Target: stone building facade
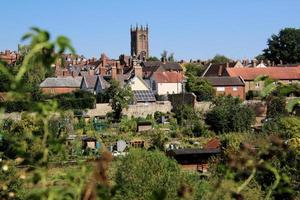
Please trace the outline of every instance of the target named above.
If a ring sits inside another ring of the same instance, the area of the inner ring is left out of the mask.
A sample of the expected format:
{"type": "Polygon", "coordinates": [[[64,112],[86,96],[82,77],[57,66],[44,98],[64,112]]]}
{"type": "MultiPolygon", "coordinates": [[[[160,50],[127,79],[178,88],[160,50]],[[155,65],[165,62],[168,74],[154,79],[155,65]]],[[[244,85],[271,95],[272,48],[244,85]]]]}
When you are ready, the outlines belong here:
{"type": "Polygon", "coordinates": [[[135,26],[137,27],[131,27],[130,31],[131,33],[131,55],[132,57],[136,56],[138,59],[143,60],[147,59],[149,56],[149,39],[148,35],[149,31],[148,24],[146,27],[140,26],[142,27],[135,26]]]}

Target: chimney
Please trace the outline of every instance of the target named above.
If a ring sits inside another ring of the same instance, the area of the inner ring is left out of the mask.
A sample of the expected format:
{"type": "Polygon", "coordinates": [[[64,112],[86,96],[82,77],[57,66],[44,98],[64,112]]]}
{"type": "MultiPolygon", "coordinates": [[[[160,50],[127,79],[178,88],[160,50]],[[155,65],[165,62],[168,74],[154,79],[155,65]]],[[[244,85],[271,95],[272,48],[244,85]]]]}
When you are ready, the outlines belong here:
{"type": "Polygon", "coordinates": [[[218,72],[218,76],[222,76],[223,65],[220,65],[219,68],[218,72]]]}
{"type": "Polygon", "coordinates": [[[87,72],[89,72],[89,75],[95,75],[95,71],[91,69],[87,72]]]}
{"type": "Polygon", "coordinates": [[[135,76],[142,78],[143,77],[143,73],[142,68],[140,65],[141,64],[138,64],[134,66],[134,70],[135,76]]]}
{"type": "Polygon", "coordinates": [[[226,63],[226,68],[229,68],[229,62],[226,63]]]}
{"type": "Polygon", "coordinates": [[[167,59],[164,55],[161,59],[161,61],[165,64],[167,59]]]}
{"type": "Polygon", "coordinates": [[[253,59],[252,62],[253,67],[255,68],[257,65],[257,60],[255,59],[253,59]]]}
{"type": "Polygon", "coordinates": [[[111,71],[111,77],[112,79],[116,79],[117,77],[117,70],[116,66],[112,66],[111,71]]]}
{"type": "Polygon", "coordinates": [[[106,68],[102,66],[100,68],[100,75],[104,76],[105,74],[106,76],[106,68]]]}
{"type": "Polygon", "coordinates": [[[271,65],[271,61],[269,60],[267,60],[267,64],[269,68],[271,65]]]}

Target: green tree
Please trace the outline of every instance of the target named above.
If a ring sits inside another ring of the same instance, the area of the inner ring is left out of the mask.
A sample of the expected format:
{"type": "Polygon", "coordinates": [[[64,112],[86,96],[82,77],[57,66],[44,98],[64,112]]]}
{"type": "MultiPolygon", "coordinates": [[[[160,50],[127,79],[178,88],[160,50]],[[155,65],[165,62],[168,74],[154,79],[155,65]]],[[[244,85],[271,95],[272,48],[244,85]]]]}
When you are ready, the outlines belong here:
{"type": "Polygon", "coordinates": [[[217,133],[236,132],[245,132],[250,130],[255,118],[255,115],[253,110],[247,106],[243,104],[239,98],[235,98],[231,96],[221,96],[216,98],[213,102],[214,106],[206,115],[205,121],[211,128],[211,129],[217,133]]]}
{"type": "Polygon", "coordinates": [[[276,36],[275,34],[271,36],[267,43],[269,47],[263,50],[263,55],[265,58],[278,64],[282,61],[284,63],[299,63],[300,61],[300,29],[292,28],[283,28],[276,36]]]}
{"type": "Polygon", "coordinates": [[[127,85],[124,87],[120,87],[120,83],[118,81],[112,80],[110,84],[110,86],[107,90],[108,96],[110,97],[111,101],[110,103],[113,111],[114,117],[115,120],[119,121],[121,118],[123,109],[127,109],[129,104],[129,103],[133,101],[133,94],[130,87],[127,85]]]}
{"type": "Polygon", "coordinates": [[[218,55],[215,55],[213,59],[212,58],[211,63],[216,64],[221,64],[226,63],[231,61],[231,59],[223,55],[222,55],[216,54],[218,55]]]}
{"type": "Polygon", "coordinates": [[[284,97],[269,96],[267,99],[267,118],[279,118],[279,117],[287,115],[288,113],[286,109],[286,101],[284,97]]]}
{"type": "Polygon", "coordinates": [[[157,57],[153,56],[151,56],[146,60],[149,61],[160,61],[157,57]]]}
{"type": "Polygon", "coordinates": [[[185,69],[186,69],[185,74],[188,76],[192,76],[190,75],[197,76],[201,76],[205,70],[205,67],[201,64],[192,63],[188,63],[184,65],[185,69]]]}
{"type": "Polygon", "coordinates": [[[120,199],[124,200],[131,199],[179,199],[177,195],[177,191],[180,187],[181,181],[183,181],[181,173],[176,161],[168,159],[162,152],[156,151],[152,151],[137,150],[129,152],[128,156],[121,158],[121,161],[117,168],[116,179],[115,181],[117,190],[114,199],[120,199]],[[160,198],[156,198],[159,193],[160,198]]]}
{"type": "Polygon", "coordinates": [[[211,100],[214,96],[215,95],[215,91],[213,87],[208,81],[203,78],[192,75],[190,75],[187,80],[186,89],[189,92],[193,92],[197,97],[197,101],[207,101],[211,100]]]}

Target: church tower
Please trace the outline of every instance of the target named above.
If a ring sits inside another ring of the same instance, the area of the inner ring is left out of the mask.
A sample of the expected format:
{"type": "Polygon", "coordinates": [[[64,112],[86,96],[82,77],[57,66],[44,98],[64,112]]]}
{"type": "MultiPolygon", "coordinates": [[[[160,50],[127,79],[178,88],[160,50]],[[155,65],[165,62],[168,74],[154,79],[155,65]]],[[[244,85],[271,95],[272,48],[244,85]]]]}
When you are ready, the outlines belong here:
{"type": "Polygon", "coordinates": [[[131,56],[136,56],[138,59],[143,60],[147,59],[149,56],[149,49],[148,30],[149,32],[148,24],[146,27],[140,26],[142,27],[135,26],[137,27],[131,27],[130,32],[131,30],[131,56]]]}

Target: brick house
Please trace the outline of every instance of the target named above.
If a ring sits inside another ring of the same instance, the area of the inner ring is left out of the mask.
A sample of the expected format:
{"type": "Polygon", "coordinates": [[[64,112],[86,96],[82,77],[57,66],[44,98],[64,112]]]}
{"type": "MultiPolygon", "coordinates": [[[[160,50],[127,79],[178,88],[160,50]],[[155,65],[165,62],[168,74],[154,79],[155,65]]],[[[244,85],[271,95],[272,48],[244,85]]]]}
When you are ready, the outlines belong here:
{"type": "Polygon", "coordinates": [[[300,66],[293,66],[291,67],[268,67],[262,68],[264,67],[258,68],[227,68],[226,70],[229,76],[231,77],[235,77],[239,76],[240,77],[244,80],[245,84],[245,93],[246,93],[250,90],[255,91],[259,91],[263,89],[264,88],[264,84],[261,80],[261,82],[255,82],[255,79],[260,76],[267,76],[272,79],[279,82],[287,84],[290,83],[299,83],[300,79],[300,66]]]}
{"type": "Polygon", "coordinates": [[[53,77],[46,78],[40,85],[40,87],[43,93],[50,94],[57,94],[70,93],[72,92],[80,89],[80,86],[82,77],[75,77],[68,76],[70,77],[61,77],[57,78],[53,77]]]}
{"type": "Polygon", "coordinates": [[[242,78],[240,77],[231,77],[225,76],[223,77],[205,77],[205,79],[209,81],[212,85],[216,91],[216,95],[230,95],[234,97],[238,97],[243,100],[244,98],[245,100],[245,84],[242,78]]]}

